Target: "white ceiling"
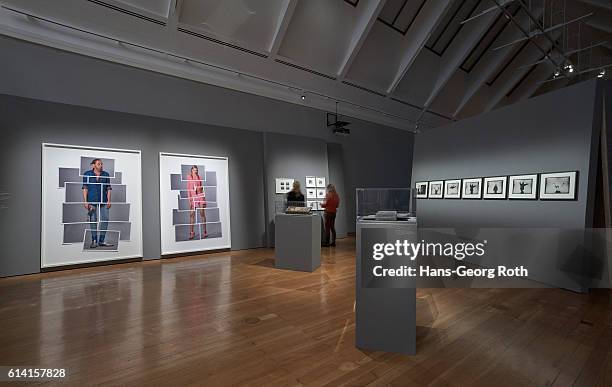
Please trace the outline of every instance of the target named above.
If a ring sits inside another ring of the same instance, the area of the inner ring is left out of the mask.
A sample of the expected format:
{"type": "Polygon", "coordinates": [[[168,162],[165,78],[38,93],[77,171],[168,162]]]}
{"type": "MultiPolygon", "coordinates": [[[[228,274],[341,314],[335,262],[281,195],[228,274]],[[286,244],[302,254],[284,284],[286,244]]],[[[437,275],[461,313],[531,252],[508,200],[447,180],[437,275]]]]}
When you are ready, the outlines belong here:
{"type": "MultiPolygon", "coordinates": [[[[550,80],[556,67],[544,58],[543,50],[560,64],[562,50],[580,72],[612,63],[612,3],[608,0],[566,0],[561,9],[557,0],[261,0],[0,0],[0,34],[14,37],[120,63],[327,110],[333,110],[338,100],[341,114],[408,130],[427,129],[502,106],[598,75],[599,69],[566,79],[550,80]],[[525,29],[535,31],[524,8],[531,3],[530,14],[544,18],[546,28],[589,13],[594,15],[548,32],[548,36],[557,39],[555,50],[549,39],[541,36],[498,49],[501,45],[523,38],[524,34],[496,3],[505,4],[504,9],[525,29]],[[568,53],[601,42],[596,48],[568,53]],[[463,20],[479,14],[484,15],[462,24],[463,20]]],[[[612,73],[610,66],[605,77],[612,73]]]]}

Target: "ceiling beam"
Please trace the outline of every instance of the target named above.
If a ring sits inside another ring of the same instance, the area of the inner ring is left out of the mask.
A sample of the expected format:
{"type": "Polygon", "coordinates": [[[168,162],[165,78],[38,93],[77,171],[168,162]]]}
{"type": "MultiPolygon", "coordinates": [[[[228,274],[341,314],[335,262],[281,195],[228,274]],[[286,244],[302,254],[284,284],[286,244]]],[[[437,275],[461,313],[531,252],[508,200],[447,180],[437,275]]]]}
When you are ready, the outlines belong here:
{"type": "MultiPolygon", "coordinates": [[[[514,60],[507,69],[500,77],[491,88],[487,99],[488,103],[484,107],[483,112],[487,112],[497,107],[500,103],[517,83],[530,71],[530,67],[520,67],[521,64],[533,63],[541,58],[542,54],[539,48],[530,43],[514,60]]],[[[541,48],[548,51],[552,49],[552,43],[547,40],[539,42],[541,48]]],[[[552,39],[556,39],[561,33],[553,33],[552,39]]],[[[538,39],[543,40],[543,38],[538,39]]]]}
{"type": "Polygon", "coordinates": [[[530,98],[537,90],[541,86],[541,82],[551,77],[556,68],[548,61],[543,61],[534,68],[531,72],[512,93],[507,99],[505,104],[512,104],[524,99],[530,98]]]}
{"type": "Polygon", "coordinates": [[[451,0],[428,0],[419,13],[409,29],[404,36],[401,50],[403,54],[398,67],[391,83],[387,88],[387,93],[393,93],[406,73],[412,65],[429,38],[444,16],[452,3],[451,0]]]}
{"type": "Polygon", "coordinates": [[[384,6],[387,0],[361,0],[358,4],[358,8],[365,7],[358,21],[344,58],[337,72],[338,78],[340,79],[344,79],[352,63],[357,55],[384,6]]]}
{"type": "Polygon", "coordinates": [[[294,12],[297,5],[297,0],[284,0],[279,15],[275,32],[269,46],[269,50],[271,57],[275,57],[279,50],[289,25],[294,12]]]}
{"type": "MultiPolygon", "coordinates": [[[[453,119],[457,117],[483,85],[496,74],[495,73],[509,57],[515,53],[519,46],[508,46],[498,50],[488,50],[478,62],[466,77],[466,83],[465,92],[459,104],[456,108],[453,114],[453,119]]],[[[493,47],[500,42],[505,42],[513,40],[523,36],[522,32],[512,23],[508,22],[502,33],[493,43],[490,47],[493,47]]],[[[528,27],[529,21],[528,16],[522,13],[517,16],[517,21],[523,25],[528,27]]],[[[534,12],[539,17],[542,13],[542,7],[534,12]]]]}
{"type": "MultiPolygon", "coordinates": [[[[489,12],[478,18],[464,25],[445,52],[441,58],[438,78],[434,86],[424,104],[421,116],[426,112],[464,61],[498,17],[503,10],[499,9],[498,10],[489,12]]],[[[482,12],[488,4],[482,1],[474,13],[478,13],[482,12]]]]}

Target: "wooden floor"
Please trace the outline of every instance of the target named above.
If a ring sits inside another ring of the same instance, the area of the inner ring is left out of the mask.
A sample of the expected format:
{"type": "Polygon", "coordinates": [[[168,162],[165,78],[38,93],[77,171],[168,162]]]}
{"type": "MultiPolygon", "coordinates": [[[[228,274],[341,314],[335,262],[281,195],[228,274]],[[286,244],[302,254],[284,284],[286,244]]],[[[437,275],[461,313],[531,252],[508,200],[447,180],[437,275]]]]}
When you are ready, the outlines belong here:
{"type": "Polygon", "coordinates": [[[191,384],[213,386],[244,385],[373,385],[498,386],[543,385],[612,386],[612,312],[610,291],[598,291],[585,295],[551,289],[419,289],[418,294],[418,355],[411,357],[395,354],[365,352],[354,348],[354,239],[342,239],[336,249],[325,248],[322,267],[313,274],[273,269],[273,250],[261,249],[91,268],[0,279],[0,365],[22,365],[67,368],[69,377],[66,382],[73,385],[109,384],[120,385],[180,385],[191,384]]]}

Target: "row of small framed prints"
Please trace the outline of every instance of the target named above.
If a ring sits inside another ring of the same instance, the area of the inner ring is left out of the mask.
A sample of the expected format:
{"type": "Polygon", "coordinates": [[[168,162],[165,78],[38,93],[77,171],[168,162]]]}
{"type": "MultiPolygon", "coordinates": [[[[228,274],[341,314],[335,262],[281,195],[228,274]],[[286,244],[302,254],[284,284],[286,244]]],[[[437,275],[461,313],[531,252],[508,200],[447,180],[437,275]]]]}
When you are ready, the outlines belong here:
{"type": "Polygon", "coordinates": [[[538,199],[545,200],[577,200],[577,185],[578,171],[573,171],[565,172],[504,176],[458,179],[439,181],[416,182],[416,198],[442,199],[515,199],[534,200],[538,199]]]}

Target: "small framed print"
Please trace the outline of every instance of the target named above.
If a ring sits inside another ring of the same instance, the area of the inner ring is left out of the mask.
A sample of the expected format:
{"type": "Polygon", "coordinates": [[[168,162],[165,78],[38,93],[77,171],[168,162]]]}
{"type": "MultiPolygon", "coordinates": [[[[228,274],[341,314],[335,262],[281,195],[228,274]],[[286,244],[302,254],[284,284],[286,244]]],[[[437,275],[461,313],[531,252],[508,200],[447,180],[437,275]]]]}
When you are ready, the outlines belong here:
{"type": "Polygon", "coordinates": [[[433,182],[429,182],[429,198],[433,198],[434,199],[439,198],[443,198],[443,181],[431,181],[433,182]]]}
{"type": "Polygon", "coordinates": [[[307,199],[316,199],[317,197],[317,193],[315,188],[307,188],[307,199]]]}
{"type": "Polygon", "coordinates": [[[318,209],[318,202],[315,200],[308,200],[306,203],[307,207],[311,208],[312,211],[317,211],[318,209]]]}
{"type": "Polygon", "coordinates": [[[276,187],[276,193],[279,194],[285,194],[292,190],[292,186],[294,181],[294,179],[290,178],[277,178],[275,179],[276,187]]]}
{"type": "Polygon", "coordinates": [[[481,199],[482,195],[482,178],[471,178],[467,179],[463,179],[462,184],[462,195],[463,199],[481,199]]]}
{"type": "Polygon", "coordinates": [[[316,177],[312,176],[306,176],[306,187],[309,188],[316,188],[316,177]]]}
{"type": "Polygon", "coordinates": [[[461,181],[462,180],[459,179],[455,180],[448,180],[444,181],[444,198],[451,199],[460,199],[461,197],[461,181]]]}
{"type": "Polygon", "coordinates": [[[546,173],[540,174],[540,193],[539,198],[542,200],[577,200],[577,183],[578,171],[570,171],[568,172],[546,173]]]}
{"type": "Polygon", "coordinates": [[[416,192],[416,198],[428,198],[428,182],[416,182],[415,186],[416,192]]]}
{"type": "Polygon", "coordinates": [[[528,175],[519,175],[509,176],[508,185],[508,198],[511,199],[536,200],[537,196],[537,186],[538,174],[530,174],[528,175]]]}
{"type": "Polygon", "coordinates": [[[324,199],[326,195],[326,190],[323,188],[317,188],[316,191],[316,198],[319,199],[324,199]]]}
{"type": "Polygon", "coordinates": [[[316,177],[316,187],[319,188],[325,188],[326,186],[326,178],[324,177],[316,177]]]}
{"type": "Polygon", "coordinates": [[[507,195],[507,184],[508,178],[505,176],[500,176],[496,177],[488,177],[484,178],[483,197],[485,199],[506,199],[507,195]]]}

